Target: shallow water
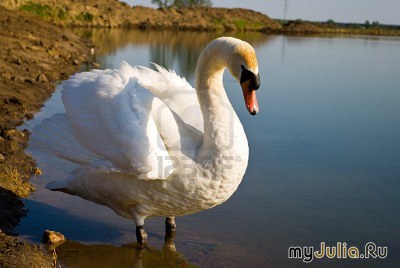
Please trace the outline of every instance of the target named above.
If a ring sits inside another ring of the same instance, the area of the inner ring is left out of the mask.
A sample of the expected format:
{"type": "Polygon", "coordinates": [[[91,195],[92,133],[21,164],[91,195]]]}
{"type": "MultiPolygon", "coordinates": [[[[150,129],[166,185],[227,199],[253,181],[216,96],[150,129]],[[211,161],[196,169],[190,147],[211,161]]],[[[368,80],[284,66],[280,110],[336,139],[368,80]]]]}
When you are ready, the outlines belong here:
{"type": "MultiPolygon", "coordinates": [[[[28,239],[39,242],[44,229],[60,230],[71,241],[56,249],[60,262],[68,267],[119,267],[130,266],[141,267],[198,265],[205,267],[296,267],[302,264],[302,260],[288,260],[288,246],[319,246],[321,241],[330,246],[342,241],[361,248],[369,241],[388,248],[388,259],[364,260],[314,260],[313,265],[380,267],[394,267],[400,263],[400,77],[400,39],[372,37],[284,37],[249,33],[236,36],[251,43],[257,51],[261,78],[261,85],[258,96],[261,113],[254,117],[250,116],[245,108],[240,87],[230,75],[226,74],[224,83],[231,101],[244,126],[250,144],[250,157],[248,169],[243,181],[235,195],[221,206],[193,215],[177,218],[178,232],[175,241],[177,253],[162,248],[164,239],[164,219],[157,218],[146,221],[151,249],[139,250],[135,242],[133,222],[117,216],[109,209],[66,194],[48,191],[43,187],[49,182],[65,176],[73,165],[36,152],[32,153],[45,174],[33,180],[37,190],[25,203],[29,211],[17,231],[28,239]]],[[[169,68],[186,77],[193,84],[196,60],[204,45],[219,35],[214,33],[148,32],[112,30],[99,30],[80,33],[89,36],[98,47],[92,59],[101,63],[101,68],[115,68],[123,59],[132,64],[149,66],[149,62],[154,62],[169,68]]],[[[63,110],[59,89],[34,118],[24,126],[30,130],[43,119],[63,110]]]]}

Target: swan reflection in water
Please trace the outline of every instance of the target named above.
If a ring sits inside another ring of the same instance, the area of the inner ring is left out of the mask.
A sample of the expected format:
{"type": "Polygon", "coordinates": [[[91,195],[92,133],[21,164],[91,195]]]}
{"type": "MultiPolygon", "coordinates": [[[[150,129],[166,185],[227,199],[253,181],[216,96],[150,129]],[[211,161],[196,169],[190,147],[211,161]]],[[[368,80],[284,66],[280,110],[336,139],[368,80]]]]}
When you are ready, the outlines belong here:
{"type": "Polygon", "coordinates": [[[166,237],[165,242],[161,250],[147,245],[142,245],[138,243],[134,243],[121,246],[105,245],[87,245],[74,241],[67,240],[67,241],[56,248],[57,264],[67,267],[132,267],[136,268],[153,267],[195,267],[195,265],[188,263],[179,252],[177,252],[173,239],[173,237],[166,237]]]}

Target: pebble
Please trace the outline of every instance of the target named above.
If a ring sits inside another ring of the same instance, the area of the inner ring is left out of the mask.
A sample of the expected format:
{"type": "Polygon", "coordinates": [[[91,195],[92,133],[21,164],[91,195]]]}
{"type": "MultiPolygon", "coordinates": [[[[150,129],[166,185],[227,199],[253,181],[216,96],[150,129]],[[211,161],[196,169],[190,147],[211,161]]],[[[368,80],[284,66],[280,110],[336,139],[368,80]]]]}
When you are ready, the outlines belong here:
{"type": "Polygon", "coordinates": [[[42,239],[42,243],[47,244],[55,244],[63,242],[66,240],[65,236],[59,232],[48,230],[46,230],[43,235],[42,239]]]}
{"type": "Polygon", "coordinates": [[[97,68],[96,69],[100,67],[100,63],[94,62],[91,63],[91,64],[93,68],[97,68]]]}
{"type": "Polygon", "coordinates": [[[7,139],[8,138],[12,136],[16,135],[17,131],[16,129],[11,129],[9,130],[4,130],[4,135],[7,139]]]}
{"type": "Polygon", "coordinates": [[[4,137],[8,140],[15,140],[20,137],[24,137],[25,135],[24,133],[15,129],[12,129],[8,130],[4,130],[3,133],[3,137],[4,137]]]}
{"type": "Polygon", "coordinates": [[[25,78],[24,81],[25,83],[29,83],[32,84],[33,83],[33,79],[31,78],[25,78]]]}
{"type": "Polygon", "coordinates": [[[19,58],[13,58],[12,63],[19,65],[23,64],[22,63],[21,59],[19,58]]]}
{"type": "Polygon", "coordinates": [[[36,81],[43,83],[48,82],[48,80],[45,74],[42,73],[38,75],[36,79],[36,81]]]}

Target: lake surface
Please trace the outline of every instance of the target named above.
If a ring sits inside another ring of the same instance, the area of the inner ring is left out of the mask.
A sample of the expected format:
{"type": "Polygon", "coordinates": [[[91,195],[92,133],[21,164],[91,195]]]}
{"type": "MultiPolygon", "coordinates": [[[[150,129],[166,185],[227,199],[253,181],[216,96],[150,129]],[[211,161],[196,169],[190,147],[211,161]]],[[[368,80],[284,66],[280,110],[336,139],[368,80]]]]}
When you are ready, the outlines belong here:
{"type": "MultiPolygon", "coordinates": [[[[247,133],[250,149],[250,159],[246,174],[236,193],[225,204],[197,214],[177,218],[176,253],[164,248],[164,219],[156,218],[146,221],[146,229],[149,234],[149,249],[141,250],[136,246],[134,223],[118,216],[109,209],[63,193],[51,192],[43,188],[47,183],[65,176],[73,165],[36,152],[32,152],[44,175],[32,180],[37,190],[25,203],[30,212],[22,221],[17,231],[28,239],[39,242],[45,228],[60,231],[70,240],[57,249],[59,261],[67,267],[186,267],[192,265],[207,267],[307,267],[399,267],[400,263],[400,39],[376,37],[288,37],[248,33],[235,36],[252,43],[258,53],[261,87],[257,93],[261,112],[255,117],[250,116],[245,108],[239,84],[227,72],[224,78],[225,89],[247,133]],[[388,258],[367,260],[331,259],[314,260],[311,265],[303,263],[301,259],[288,259],[288,247],[293,246],[315,246],[317,251],[321,241],[332,247],[339,241],[361,248],[369,241],[388,248],[388,258]]],[[[117,68],[122,60],[134,64],[147,66],[153,62],[174,70],[194,85],[194,70],[199,53],[208,42],[220,35],[215,33],[150,32],[111,30],[81,31],[97,46],[95,58],[103,68],[117,68]]],[[[63,110],[58,90],[40,112],[24,126],[30,130],[43,119],[63,110]]]]}

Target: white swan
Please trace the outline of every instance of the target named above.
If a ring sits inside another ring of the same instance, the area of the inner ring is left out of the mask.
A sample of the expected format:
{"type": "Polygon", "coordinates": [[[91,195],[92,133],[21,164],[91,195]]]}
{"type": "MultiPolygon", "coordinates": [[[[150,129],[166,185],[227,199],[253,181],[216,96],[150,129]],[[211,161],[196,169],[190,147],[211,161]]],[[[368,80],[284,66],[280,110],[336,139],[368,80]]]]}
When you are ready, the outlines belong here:
{"type": "Polygon", "coordinates": [[[148,237],[143,228],[145,219],[154,216],[166,216],[167,231],[175,231],[174,217],[192,213],[211,208],[222,203],[232,195],[240,183],[247,167],[249,150],[245,132],[228,99],[223,86],[223,72],[227,66],[231,73],[241,84],[247,109],[253,115],[259,112],[255,92],[259,87],[258,65],[254,49],[246,42],[231,37],[222,37],[211,42],[201,53],[196,67],[196,91],[183,78],[158,66],[156,71],[140,66],[132,67],[123,61],[119,70],[96,70],[76,74],[63,83],[62,99],[67,114],[58,114],[42,122],[32,133],[31,146],[79,164],[68,178],[51,183],[48,188],[76,195],[109,207],[121,216],[133,219],[136,225],[137,240],[143,244],[148,237]]]}

